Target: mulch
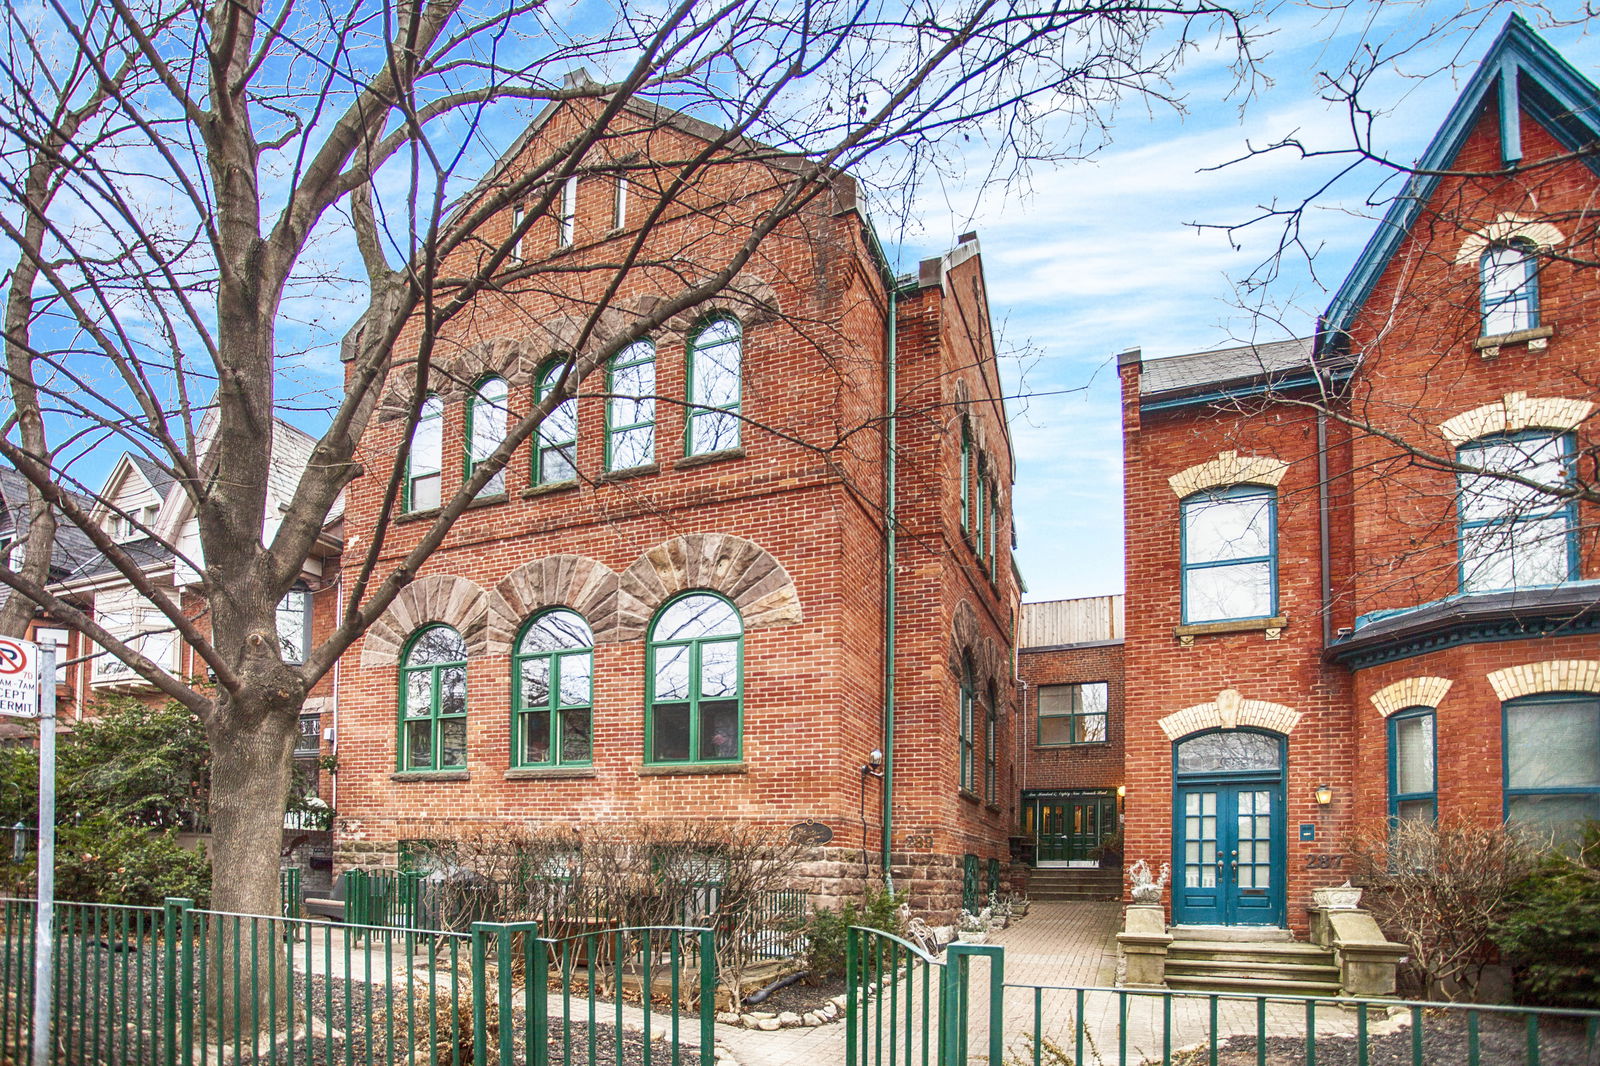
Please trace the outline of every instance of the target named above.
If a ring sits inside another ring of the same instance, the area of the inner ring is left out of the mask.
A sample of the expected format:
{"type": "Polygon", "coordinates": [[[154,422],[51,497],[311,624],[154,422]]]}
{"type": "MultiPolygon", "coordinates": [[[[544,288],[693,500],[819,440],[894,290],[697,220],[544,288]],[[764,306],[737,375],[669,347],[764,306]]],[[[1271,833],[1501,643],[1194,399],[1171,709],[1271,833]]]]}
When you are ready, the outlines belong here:
{"type": "Polygon", "coordinates": [[[802,1015],[808,1012],[819,1011],[835,996],[844,994],[847,985],[842,977],[824,978],[814,985],[804,980],[776,991],[761,1004],[751,1007],[743,1007],[744,1012],[755,1010],[777,1012],[789,1011],[802,1015]]]}
{"type": "MultiPolygon", "coordinates": [[[[1366,1059],[1360,1059],[1354,1038],[1329,1035],[1316,1040],[1315,1066],[1412,1066],[1419,1061],[1427,1066],[1467,1066],[1474,1061],[1469,1054],[1468,1019],[1453,1011],[1446,1017],[1431,1013],[1423,1018],[1421,1058],[1416,1056],[1411,1026],[1368,1039],[1366,1059]]],[[[1547,1019],[1539,1023],[1539,1066],[1600,1066],[1600,1045],[1589,1046],[1584,1026],[1574,1019],[1547,1019]]],[[[1477,1062],[1483,1066],[1520,1066],[1530,1063],[1526,1023],[1517,1016],[1480,1015],[1477,1062]]],[[[1267,1066],[1307,1066],[1305,1040],[1283,1037],[1266,1038],[1267,1066]]],[[[1257,1047],[1255,1038],[1235,1036],[1219,1046],[1218,1066],[1257,1066],[1257,1047]]],[[[1199,1066],[1209,1062],[1209,1049],[1199,1047],[1174,1057],[1174,1066],[1199,1066]]]]}

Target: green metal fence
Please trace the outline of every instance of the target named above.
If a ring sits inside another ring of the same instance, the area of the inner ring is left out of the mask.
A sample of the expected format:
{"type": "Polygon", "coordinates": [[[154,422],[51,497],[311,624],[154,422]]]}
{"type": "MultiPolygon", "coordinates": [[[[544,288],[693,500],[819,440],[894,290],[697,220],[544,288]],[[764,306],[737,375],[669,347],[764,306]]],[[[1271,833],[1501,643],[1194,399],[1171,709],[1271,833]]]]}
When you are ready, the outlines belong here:
{"type": "MultiPolygon", "coordinates": [[[[351,925],[200,910],[186,900],[171,900],[161,909],[58,903],[55,930],[56,983],[52,1020],[54,1062],[194,1066],[214,1063],[325,1066],[508,1066],[512,1063],[664,1066],[711,1061],[717,975],[712,931],[687,928],[614,929],[560,939],[540,938],[536,925],[476,923],[468,933],[351,925]]],[[[0,950],[0,1062],[27,1062],[32,1033],[31,1001],[34,904],[27,900],[4,900],[0,950]]]]}
{"type": "Polygon", "coordinates": [[[1321,1063],[1363,1066],[1585,1066],[1600,1062],[1600,1012],[1517,1006],[1495,1006],[1391,1000],[1057,986],[1005,982],[1003,947],[951,944],[940,958],[877,930],[851,928],[847,942],[846,1066],[965,1066],[974,1059],[1011,1066],[1311,1066],[1321,1063]],[[972,970],[971,959],[987,955],[988,966],[972,970]]]}

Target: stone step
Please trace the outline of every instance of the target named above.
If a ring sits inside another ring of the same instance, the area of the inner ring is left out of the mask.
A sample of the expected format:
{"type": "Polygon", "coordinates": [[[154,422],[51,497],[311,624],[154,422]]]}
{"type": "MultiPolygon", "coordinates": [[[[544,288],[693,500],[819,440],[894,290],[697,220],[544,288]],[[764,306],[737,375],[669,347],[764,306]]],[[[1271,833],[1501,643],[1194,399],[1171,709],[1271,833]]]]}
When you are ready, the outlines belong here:
{"type": "Polygon", "coordinates": [[[1313,945],[1296,942],[1238,943],[1210,941],[1174,940],[1168,946],[1168,960],[1194,959],[1198,960],[1240,962],[1268,966],[1276,964],[1321,964],[1332,965],[1332,953],[1327,949],[1313,945]]]}
{"type": "Polygon", "coordinates": [[[1030,890],[1030,898],[1034,900],[1044,900],[1049,901],[1079,899],[1104,900],[1118,898],[1119,894],[1116,886],[1073,886],[1069,887],[1030,890]]]}
{"type": "Polygon", "coordinates": [[[1249,977],[1192,976],[1174,972],[1169,968],[1166,974],[1166,982],[1169,989],[1189,991],[1236,991],[1258,994],[1278,993],[1288,995],[1322,996],[1337,997],[1341,986],[1337,980],[1332,982],[1278,979],[1266,974],[1249,977]]]}
{"type": "Polygon", "coordinates": [[[1235,977],[1249,979],[1258,979],[1268,973],[1275,979],[1289,979],[1339,983],[1339,968],[1331,962],[1324,964],[1273,963],[1269,966],[1223,960],[1187,959],[1174,961],[1169,958],[1168,973],[1177,972],[1185,976],[1235,977]]]}

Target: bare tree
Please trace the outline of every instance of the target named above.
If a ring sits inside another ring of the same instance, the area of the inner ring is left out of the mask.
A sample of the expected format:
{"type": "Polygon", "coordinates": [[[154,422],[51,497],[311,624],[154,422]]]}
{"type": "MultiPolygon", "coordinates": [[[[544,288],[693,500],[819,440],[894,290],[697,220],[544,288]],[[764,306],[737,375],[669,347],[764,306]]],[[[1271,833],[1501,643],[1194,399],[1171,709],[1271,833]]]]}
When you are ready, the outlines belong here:
{"type": "Polygon", "coordinates": [[[457,519],[518,449],[615,352],[728,287],[770,238],[842,192],[844,171],[901,194],[961,137],[990,147],[996,180],[1023,165],[1093,149],[1121,92],[1166,95],[1165,78],[1198,35],[1220,36],[1248,74],[1249,35],[1236,14],[1209,1],[1059,6],[967,0],[950,9],[883,3],[605,5],[559,12],[533,0],[326,5],[110,0],[7,11],[8,84],[0,102],[6,207],[0,219],[14,262],[6,325],[9,383],[16,410],[0,449],[37,492],[34,533],[46,542],[51,518],[78,528],[180,635],[210,677],[198,684],[173,675],[47,586],[31,543],[27,566],[0,568],[0,584],[84,634],[203,719],[213,749],[216,906],[263,914],[276,909],[276,849],[297,716],[307,692],[413,579],[457,519]],[[482,302],[524,296],[561,308],[569,328],[543,344],[566,368],[530,412],[515,418],[398,563],[381,563],[389,522],[400,508],[409,455],[362,456],[359,444],[380,410],[417,425],[452,322],[482,302]],[[92,452],[110,444],[144,455],[177,480],[198,521],[199,615],[153,581],[81,503],[92,452]],[[297,665],[284,662],[273,621],[348,483],[358,475],[386,480],[390,501],[370,542],[346,547],[344,609],[335,629],[297,665]],[[523,257],[524,242],[561,224],[570,178],[626,179],[642,201],[622,237],[550,256],[523,257]],[[279,416],[316,420],[319,435],[286,515],[266,540],[270,444],[279,416]],[[343,357],[343,387],[328,401],[297,381],[309,361],[343,357]],[[695,144],[646,157],[619,150],[651,132],[689,126],[695,144]],[[691,215],[718,237],[661,248],[653,235],[691,215]],[[655,293],[612,326],[620,294],[655,293]],[[517,140],[532,111],[541,136],[517,140]],[[1061,148],[1053,117],[1073,131],[1061,148]]]}

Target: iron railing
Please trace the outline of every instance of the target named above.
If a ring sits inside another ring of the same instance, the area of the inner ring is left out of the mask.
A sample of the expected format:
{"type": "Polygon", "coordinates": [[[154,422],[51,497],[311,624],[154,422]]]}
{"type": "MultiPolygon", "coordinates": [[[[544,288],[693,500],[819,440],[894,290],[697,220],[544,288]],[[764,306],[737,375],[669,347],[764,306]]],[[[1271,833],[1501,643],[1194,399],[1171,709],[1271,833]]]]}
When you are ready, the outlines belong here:
{"type": "Polygon", "coordinates": [[[977,1048],[985,1048],[988,1063],[1002,1064],[1003,1026],[987,1026],[987,1041],[974,1040],[979,1013],[999,1017],[1003,987],[1003,953],[997,945],[949,944],[942,957],[929,954],[899,937],[880,931],[852,926],[846,933],[846,1066],[965,1066],[977,1048]],[[972,1009],[972,958],[988,958],[989,1002],[972,1009]]]}

